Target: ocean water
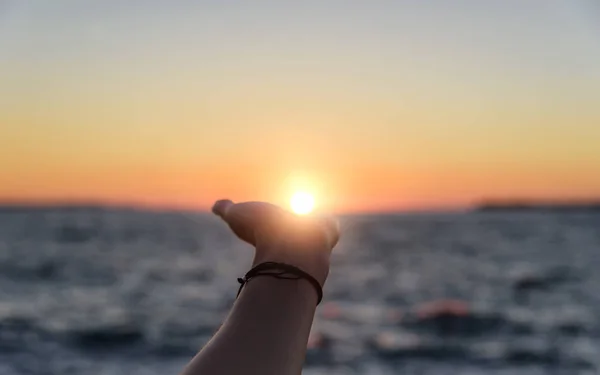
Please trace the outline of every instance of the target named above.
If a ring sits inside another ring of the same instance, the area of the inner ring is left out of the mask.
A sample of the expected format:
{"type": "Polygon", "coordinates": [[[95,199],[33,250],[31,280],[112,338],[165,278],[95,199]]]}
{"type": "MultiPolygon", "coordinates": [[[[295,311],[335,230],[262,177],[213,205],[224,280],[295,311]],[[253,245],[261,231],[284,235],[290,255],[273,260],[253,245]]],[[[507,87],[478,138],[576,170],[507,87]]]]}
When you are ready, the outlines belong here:
{"type": "MultiPolygon", "coordinates": [[[[309,345],[305,374],[423,374],[597,374],[600,370],[600,214],[462,213],[458,214],[359,216],[341,218],[343,237],[334,254],[323,303],[319,306],[309,345]]],[[[252,249],[234,238],[222,222],[204,213],[151,212],[97,208],[0,209],[0,374],[176,374],[216,330],[232,304],[238,287],[236,278],[248,270],[252,249]]]]}

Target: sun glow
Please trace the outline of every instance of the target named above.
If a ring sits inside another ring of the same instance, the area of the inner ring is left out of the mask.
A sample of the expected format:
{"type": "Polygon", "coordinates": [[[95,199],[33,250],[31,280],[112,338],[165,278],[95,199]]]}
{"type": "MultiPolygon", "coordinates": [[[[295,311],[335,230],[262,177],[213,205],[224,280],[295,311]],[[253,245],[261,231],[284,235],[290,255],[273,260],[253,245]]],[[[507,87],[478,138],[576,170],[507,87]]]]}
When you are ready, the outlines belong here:
{"type": "Polygon", "coordinates": [[[290,200],[290,206],[293,212],[299,215],[304,215],[309,213],[313,211],[315,205],[315,201],[313,195],[304,191],[296,191],[292,196],[290,200]]]}

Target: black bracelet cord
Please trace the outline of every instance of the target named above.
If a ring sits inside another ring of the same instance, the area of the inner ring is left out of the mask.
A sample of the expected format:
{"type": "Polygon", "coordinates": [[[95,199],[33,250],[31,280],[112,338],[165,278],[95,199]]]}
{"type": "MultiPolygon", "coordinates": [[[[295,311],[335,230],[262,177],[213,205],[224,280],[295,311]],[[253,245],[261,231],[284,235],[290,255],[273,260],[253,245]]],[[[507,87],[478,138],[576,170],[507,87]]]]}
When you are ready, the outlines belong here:
{"type": "Polygon", "coordinates": [[[323,295],[322,288],[320,284],[314,277],[302,270],[294,266],[285,263],[269,262],[266,262],[259,264],[246,273],[243,278],[238,278],[238,282],[241,284],[237,294],[238,297],[244,285],[251,279],[258,276],[268,276],[280,279],[286,279],[291,280],[304,279],[310,282],[317,292],[318,298],[317,306],[321,302],[323,295]]]}

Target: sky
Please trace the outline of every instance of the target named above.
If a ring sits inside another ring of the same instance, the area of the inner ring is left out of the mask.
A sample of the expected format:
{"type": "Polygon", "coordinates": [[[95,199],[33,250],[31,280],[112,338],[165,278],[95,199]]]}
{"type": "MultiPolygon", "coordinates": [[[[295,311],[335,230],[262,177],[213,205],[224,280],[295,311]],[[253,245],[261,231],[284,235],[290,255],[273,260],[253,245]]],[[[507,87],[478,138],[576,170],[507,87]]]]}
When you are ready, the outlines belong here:
{"type": "Polygon", "coordinates": [[[600,3],[596,0],[510,0],[278,1],[0,0],[0,202],[92,202],[194,208],[206,208],[216,199],[267,200],[283,204],[296,189],[311,191],[322,209],[337,211],[378,211],[463,207],[487,198],[510,199],[568,200],[600,197],[600,3]]]}

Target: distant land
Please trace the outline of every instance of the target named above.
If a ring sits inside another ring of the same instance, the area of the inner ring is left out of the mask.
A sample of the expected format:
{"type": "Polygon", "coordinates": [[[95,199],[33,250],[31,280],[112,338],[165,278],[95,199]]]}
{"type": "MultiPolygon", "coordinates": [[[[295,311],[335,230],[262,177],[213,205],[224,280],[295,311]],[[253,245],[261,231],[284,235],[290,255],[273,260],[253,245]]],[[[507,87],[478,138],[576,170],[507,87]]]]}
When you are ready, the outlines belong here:
{"type": "Polygon", "coordinates": [[[131,212],[194,212],[202,210],[189,209],[174,207],[166,207],[146,205],[136,204],[121,204],[94,202],[20,202],[4,202],[0,201],[0,213],[21,212],[53,212],[57,211],[64,212],[95,212],[108,211],[131,212]]]}
{"type": "Polygon", "coordinates": [[[591,201],[563,202],[541,202],[522,200],[501,201],[499,200],[487,200],[475,205],[474,210],[478,212],[600,212],[600,200],[591,201]]]}

